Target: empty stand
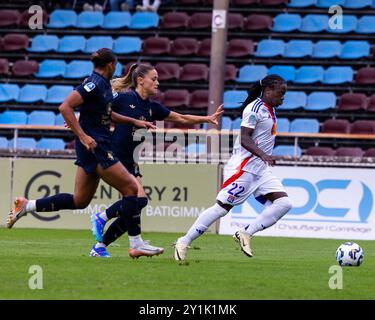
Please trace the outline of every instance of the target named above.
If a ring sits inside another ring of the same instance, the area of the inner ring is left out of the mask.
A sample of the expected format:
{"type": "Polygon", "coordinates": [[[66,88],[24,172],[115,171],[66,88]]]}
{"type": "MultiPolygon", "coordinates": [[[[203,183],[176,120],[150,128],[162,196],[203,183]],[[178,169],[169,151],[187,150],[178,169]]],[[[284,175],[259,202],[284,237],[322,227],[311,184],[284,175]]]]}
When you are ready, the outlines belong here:
{"type": "Polygon", "coordinates": [[[335,152],[335,156],[339,156],[358,157],[362,157],[364,153],[364,152],[361,148],[357,147],[339,147],[335,152]]]}
{"type": "Polygon", "coordinates": [[[105,29],[120,29],[129,27],[131,22],[131,14],[128,12],[124,12],[112,11],[107,13],[104,17],[104,19],[102,27],[105,29]]]}
{"type": "Polygon", "coordinates": [[[166,62],[160,62],[155,65],[155,68],[158,73],[158,78],[160,81],[171,80],[177,80],[180,78],[180,74],[181,68],[178,63],[166,62]]]}
{"type": "Polygon", "coordinates": [[[336,107],[336,96],[334,92],[313,92],[308,95],[307,102],[306,107],[305,105],[305,110],[316,111],[320,111],[330,109],[332,109],[336,107]]]}
{"type": "Polygon", "coordinates": [[[353,134],[370,134],[374,135],[375,133],[375,121],[373,120],[357,120],[351,124],[351,131],[349,131],[353,134]]]}
{"type": "Polygon", "coordinates": [[[194,30],[199,29],[209,29],[211,28],[212,18],[212,13],[208,12],[194,12],[190,17],[189,23],[188,27],[194,30]]]}
{"type": "Polygon", "coordinates": [[[236,81],[238,82],[242,82],[249,83],[258,81],[264,78],[267,74],[268,68],[264,65],[246,65],[242,67],[241,67],[239,71],[239,75],[236,81]]]}
{"type": "Polygon", "coordinates": [[[244,24],[244,30],[251,31],[255,31],[268,30],[272,28],[273,19],[272,16],[267,15],[263,14],[251,14],[245,19],[244,24]]]}
{"type": "Polygon", "coordinates": [[[206,109],[208,108],[209,92],[210,91],[202,89],[200,90],[196,90],[192,92],[190,96],[191,96],[190,107],[196,109],[206,109]]]}
{"type": "Polygon", "coordinates": [[[190,19],[189,15],[185,12],[168,12],[163,15],[160,23],[160,27],[164,29],[173,29],[186,28],[188,27],[189,19],[190,19]]]}
{"type": "Polygon", "coordinates": [[[333,156],[335,155],[335,151],[332,148],[328,147],[322,147],[316,146],[318,147],[310,147],[305,151],[305,155],[312,156],[333,156]]]}
{"type": "Polygon", "coordinates": [[[129,27],[131,29],[136,29],[141,30],[148,29],[157,28],[159,23],[159,16],[157,13],[151,12],[136,12],[131,16],[131,21],[129,27]]]}
{"type": "Polygon", "coordinates": [[[330,119],[325,121],[322,125],[321,130],[322,133],[335,133],[339,134],[342,133],[346,133],[344,134],[350,133],[350,124],[348,120],[342,119],[330,119]]]}
{"type": "Polygon", "coordinates": [[[188,91],[184,89],[169,89],[164,92],[164,105],[168,108],[179,108],[188,107],[190,103],[190,95],[188,91]]]}
{"type": "Polygon", "coordinates": [[[180,81],[207,81],[208,79],[209,69],[206,64],[191,63],[190,63],[183,65],[180,76],[180,81]]]}
{"type": "Polygon", "coordinates": [[[65,10],[57,9],[59,10],[55,10],[51,13],[48,25],[47,24],[48,28],[54,28],[61,29],[65,28],[74,27],[77,25],[77,14],[75,11],[71,10],[65,10]]]}
{"type": "Polygon", "coordinates": [[[12,75],[16,77],[27,77],[33,75],[33,74],[38,72],[39,68],[39,64],[37,61],[33,60],[18,60],[14,62],[12,69],[12,75]]]}
{"type": "Polygon", "coordinates": [[[227,56],[230,57],[236,57],[234,58],[241,57],[245,57],[253,55],[254,51],[254,44],[252,40],[244,39],[233,39],[228,42],[227,51],[227,56]]]}
{"type": "Polygon", "coordinates": [[[56,51],[60,53],[67,53],[84,52],[86,47],[86,38],[83,36],[63,36],[59,41],[56,51]]]}
{"type": "Polygon", "coordinates": [[[375,84],[375,68],[373,67],[365,67],[358,70],[356,76],[356,83],[359,84],[366,85],[371,84],[375,84]]]}
{"type": "Polygon", "coordinates": [[[148,55],[156,55],[169,54],[171,48],[171,44],[169,38],[165,37],[149,37],[143,41],[143,45],[142,50],[143,54],[148,55]]]}
{"type": "Polygon", "coordinates": [[[29,37],[25,34],[6,34],[3,39],[3,44],[2,42],[3,50],[6,51],[16,51],[28,48],[29,46],[29,41],[30,43],[29,37]]]}
{"type": "Polygon", "coordinates": [[[170,54],[176,56],[184,56],[195,55],[197,52],[199,48],[199,41],[194,38],[185,37],[181,38],[176,38],[173,42],[170,50],[170,54]]]}
{"type": "Polygon", "coordinates": [[[367,98],[365,94],[359,93],[344,93],[340,98],[338,105],[338,109],[341,111],[352,111],[363,110],[367,109],[367,98]]]}
{"type": "Polygon", "coordinates": [[[54,112],[50,111],[33,111],[28,115],[27,124],[32,125],[54,125],[55,123],[55,116],[54,112]]]}
{"type": "Polygon", "coordinates": [[[138,37],[131,37],[121,36],[114,41],[113,46],[113,51],[118,54],[124,54],[137,53],[141,52],[142,44],[142,40],[138,37]]]}

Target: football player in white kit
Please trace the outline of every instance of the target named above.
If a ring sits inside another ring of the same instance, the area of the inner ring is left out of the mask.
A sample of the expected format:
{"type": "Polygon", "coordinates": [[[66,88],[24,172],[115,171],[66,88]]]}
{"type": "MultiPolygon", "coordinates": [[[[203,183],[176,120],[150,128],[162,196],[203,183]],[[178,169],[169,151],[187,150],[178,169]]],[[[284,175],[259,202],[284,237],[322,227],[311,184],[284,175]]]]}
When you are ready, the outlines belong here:
{"type": "Polygon", "coordinates": [[[187,251],[192,241],[204,233],[210,225],[225,215],[236,205],[243,203],[251,194],[264,205],[264,210],[253,222],[235,233],[233,237],[238,242],[243,253],[249,257],[253,256],[250,240],[256,232],[266,229],[274,224],[290,210],[292,206],[287,194],[279,179],[274,176],[269,167],[275,165],[275,159],[272,155],[276,133],[276,123],[275,108],[282,104],[287,87],[284,79],[277,75],[269,75],[249,88],[249,95],[242,105],[243,110],[240,134],[233,147],[233,153],[224,170],[224,182],[213,206],[203,211],[185,235],[177,239],[175,246],[174,256],[176,260],[186,260],[187,251]]]}

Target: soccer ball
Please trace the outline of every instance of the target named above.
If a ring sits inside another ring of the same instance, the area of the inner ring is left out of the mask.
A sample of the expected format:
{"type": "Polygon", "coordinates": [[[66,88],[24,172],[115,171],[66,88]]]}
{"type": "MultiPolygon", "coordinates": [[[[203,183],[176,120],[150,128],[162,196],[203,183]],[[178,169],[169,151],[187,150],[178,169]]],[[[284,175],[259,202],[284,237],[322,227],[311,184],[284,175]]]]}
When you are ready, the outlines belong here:
{"type": "Polygon", "coordinates": [[[339,247],[336,252],[336,259],[340,266],[360,266],[363,261],[364,257],[364,253],[361,247],[357,244],[353,242],[346,242],[339,246],[339,247]]]}

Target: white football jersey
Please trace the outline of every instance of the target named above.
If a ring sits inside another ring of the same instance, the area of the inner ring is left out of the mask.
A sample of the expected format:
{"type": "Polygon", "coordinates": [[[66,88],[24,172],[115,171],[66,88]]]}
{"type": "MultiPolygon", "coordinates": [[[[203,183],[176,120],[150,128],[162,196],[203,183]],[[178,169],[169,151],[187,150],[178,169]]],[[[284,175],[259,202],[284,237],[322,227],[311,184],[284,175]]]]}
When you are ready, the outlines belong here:
{"type": "MultiPolygon", "coordinates": [[[[274,147],[276,132],[276,118],[274,108],[268,106],[259,98],[247,105],[243,112],[241,126],[247,127],[253,129],[252,138],[259,148],[269,155],[271,155],[274,147]]],[[[244,171],[259,175],[262,175],[268,168],[268,164],[242,147],[240,143],[240,135],[238,135],[234,144],[232,155],[227,164],[229,170],[231,168],[241,169],[244,171]]]]}

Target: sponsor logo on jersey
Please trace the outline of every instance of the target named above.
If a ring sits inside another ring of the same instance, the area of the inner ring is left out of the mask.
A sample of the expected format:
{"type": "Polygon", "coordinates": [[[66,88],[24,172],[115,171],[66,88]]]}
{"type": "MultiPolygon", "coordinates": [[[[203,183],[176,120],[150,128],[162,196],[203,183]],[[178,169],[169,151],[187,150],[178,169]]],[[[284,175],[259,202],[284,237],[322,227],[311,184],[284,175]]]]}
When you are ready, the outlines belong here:
{"type": "Polygon", "coordinates": [[[88,82],[88,83],[84,85],[84,89],[88,92],[90,92],[95,88],[95,84],[92,82],[88,82]]]}
{"type": "Polygon", "coordinates": [[[113,98],[116,98],[118,96],[118,92],[113,92],[113,98]]]}

